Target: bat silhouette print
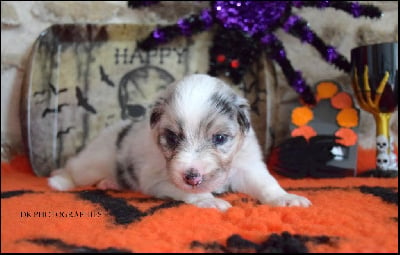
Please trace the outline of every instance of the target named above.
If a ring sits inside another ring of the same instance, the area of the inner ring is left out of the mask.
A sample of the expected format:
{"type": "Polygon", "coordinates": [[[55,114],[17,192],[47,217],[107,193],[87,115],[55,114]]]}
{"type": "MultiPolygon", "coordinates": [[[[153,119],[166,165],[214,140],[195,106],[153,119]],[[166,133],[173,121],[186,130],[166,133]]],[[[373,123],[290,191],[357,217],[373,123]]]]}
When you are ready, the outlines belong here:
{"type": "Polygon", "coordinates": [[[65,135],[69,133],[70,131],[71,130],[75,128],[76,127],[71,126],[65,129],[66,130],[61,130],[57,132],[57,138],[59,138],[63,135],[65,135]]]}
{"type": "Polygon", "coordinates": [[[47,94],[45,93],[49,90],[41,90],[43,91],[38,91],[34,92],[33,97],[36,97],[38,95],[42,95],[47,94]]]}
{"type": "Polygon", "coordinates": [[[100,69],[101,81],[103,81],[108,85],[112,87],[114,87],[115,86],[112,80],[110,80],[109,75],[106,74],[103,67],[100,64],[99,69],[100,69]]]}
{"type": "Polygon", "coordinates": [[[98,113],[97,112],[94,107],[89,104],[87,98],[83,96],[83,94],[80,88],[78,87],[76,87],[76,95],[78,102],[78,106],[81,106],[86,110],[94,114],[98,113]]]}
{"type": "Polygon", "coordinates": [[[61,89],[57,91],[57,90],[54,85],[53,86],[50,82],[49,85],[51,91],[54,95],[58,95],[59,94],[67,91],[69,89],[65,88],[61,89]]]}
{"type": "Polygon", "coordinates": [[[62,108],[69,105],[70,104],[61,104],[56,107],[58,108],[50,109],[52,108],[47,108],[43,111],[42,116],[43,119],[48,113],[56,113],[61,112],[62,108]]]}

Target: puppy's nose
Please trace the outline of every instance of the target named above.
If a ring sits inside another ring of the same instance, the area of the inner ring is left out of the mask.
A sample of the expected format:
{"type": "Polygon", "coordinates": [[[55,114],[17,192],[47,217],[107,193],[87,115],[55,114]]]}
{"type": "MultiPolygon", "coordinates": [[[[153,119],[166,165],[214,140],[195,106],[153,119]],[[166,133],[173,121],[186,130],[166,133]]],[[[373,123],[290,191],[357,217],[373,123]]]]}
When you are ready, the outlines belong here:
{"type": "Polygon", "coordinates": [[[191,168],[185,172],[184,177],[183,177],[185,182],[190,185],[194,186],[199,185],[202,181],[203,178],[202,177],[200,173],[196,170],[191,168]]]}

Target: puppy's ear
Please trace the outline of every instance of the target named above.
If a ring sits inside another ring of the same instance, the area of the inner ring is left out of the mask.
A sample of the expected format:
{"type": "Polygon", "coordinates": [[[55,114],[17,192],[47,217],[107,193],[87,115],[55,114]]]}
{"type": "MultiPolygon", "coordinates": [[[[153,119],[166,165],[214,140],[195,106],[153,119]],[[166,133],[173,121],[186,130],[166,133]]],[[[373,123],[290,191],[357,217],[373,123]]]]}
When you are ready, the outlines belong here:
{"type": "Polygon", "coordinates": [[[237,120],[239,125],[242,132],[242,133],[246,133],[249,131],[250,127],[250,119],[249,106],[247,100],[242,97],[238,96],[235,99],[235,105],[237,109],[238,114],[237,115],[237,120]]]}

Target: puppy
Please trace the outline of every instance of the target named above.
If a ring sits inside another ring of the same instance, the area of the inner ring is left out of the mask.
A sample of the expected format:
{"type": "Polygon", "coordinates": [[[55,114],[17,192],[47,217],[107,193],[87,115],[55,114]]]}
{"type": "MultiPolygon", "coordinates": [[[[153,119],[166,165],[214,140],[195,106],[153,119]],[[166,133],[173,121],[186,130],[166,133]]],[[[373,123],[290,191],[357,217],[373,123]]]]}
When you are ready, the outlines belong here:
{"type": "Polygon", "coordinates": [[[104,130],[98,137],[76,156],[67,161],[65,168],[55,171],[48,181],[51,187],[58,190],[67,190],[79,186],[96,184],[101,189],[131,189],[160,198],[171,198],[201,207],[214,208],[224,211],[232,206],[227,201],[214,197],[213,193],[221,193],[229,190],[245,193],[257,199],[262,203],[277,206],[299,206],[308,207],[311,203],[307,198],[285,192],[268,171],[263,159],[260,147],[250,123],[247,100],[235,93],[224,81],[206,75],[194,74],[170,85],[156,103],[146,121],[133,124],[128,121],[123,121],[104,130]]]}

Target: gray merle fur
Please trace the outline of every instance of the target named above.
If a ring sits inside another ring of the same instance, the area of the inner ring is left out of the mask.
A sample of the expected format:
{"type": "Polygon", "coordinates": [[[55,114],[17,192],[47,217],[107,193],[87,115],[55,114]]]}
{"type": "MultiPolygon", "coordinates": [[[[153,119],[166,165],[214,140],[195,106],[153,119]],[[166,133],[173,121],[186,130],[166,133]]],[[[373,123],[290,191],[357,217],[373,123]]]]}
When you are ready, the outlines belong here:
{"type": "Polygon", "coordinates": [[[133,124],[131,122],[130,124],[123,128],[118,134],[116,142],[117,149],[121,149],[122,141],[124,138],[129,132],[132,127],[133,124]]]}

